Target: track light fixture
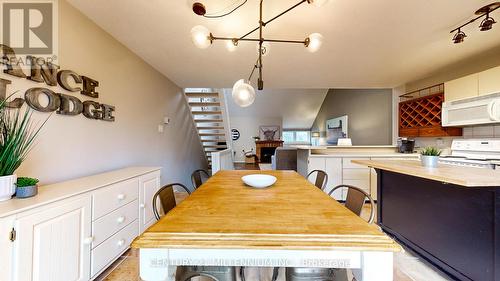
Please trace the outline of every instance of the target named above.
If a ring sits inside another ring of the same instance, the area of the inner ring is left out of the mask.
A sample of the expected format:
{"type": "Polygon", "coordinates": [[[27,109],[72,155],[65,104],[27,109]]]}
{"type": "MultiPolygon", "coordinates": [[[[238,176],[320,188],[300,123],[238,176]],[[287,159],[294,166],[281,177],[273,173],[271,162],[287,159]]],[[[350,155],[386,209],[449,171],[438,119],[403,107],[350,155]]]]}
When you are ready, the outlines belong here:
{"type": "Polygon", "coordinates": [[[458,30],[454,37],[453,38],[453,42],[456,44],[462,43],[467,36],[464,32],[459,29],[458,30]]]}
{"type": "MultiPolygon", "coordinates": [[[[258,70],[258,77],[257,82],[258,90],[263,90],[264,85],[263,78],[263,70],[262,57],[269,53],[269,43],[289,43],[300,44],[307,48],[308,52],[315,52],[319,50],[323,42],[323,36],[318,33],[313,33],[303,40],[289,40],[264,38],[263,32],[263,28],[273,21],[304,3],[307,3],[317,7],[324,5],[329,0],[301,0],[296,4],[270,19],[266,21],[263,20],[263,0],[260,0],[259,20],[258,22],[259,26],[251,30],[241,37],[228,38],[230,37],[216,37],[206,28],[202,26],[196,26],[191,30],[192,40],[197,47],[203,49],[208,48],[214,41],[219,40],[226,41],[226,47],[230,52],[235,51],[240,41],[257,42],[257,48],[258,58],[252,69],[250,76],[247,80],[241,79],[237,81],[233,87],[233,98],[237,104],[243,107],[251,105],[255,99],[255,91],[251,85],[250,82],[255,71],[258,70]],[[253,33],[258,31],[258,38],[247,38],[253,33]]],[[[234,3],[233,6],[237,6],[225,14],[217,15],[207,15],[205,7],[202,3],[197,2],[193,4],[193,12],[198,15],[209,18],[216,18],[225,16],[233,12],[245,4],[248,0],[244,0],[241,4],[234,3]]]]}
{"type": "Polygon", "coordinates": [[[449,32],[455,34],[452,40],[454,44],[462,43],[467,36],[465,34],[461,29],[466,26],[484,17],[486,17],[482,21],[479,27],[481,31],[487,31],[492,29],[492,26],[497,22],[489,15],[494,11],[500,8],[500,2],[497,2],[490,4],[481,8],[474,13],[479,16],[462,25],[449,32]]]}
{"type": "Polygon", "coordinates": [[[480,27],[480,31],[487,31],[492,29],[493,24],[497,23],[496,22],[494,19],[489,16],[489,11],[487,14],[487,17],[481,22],[480,27]]]}

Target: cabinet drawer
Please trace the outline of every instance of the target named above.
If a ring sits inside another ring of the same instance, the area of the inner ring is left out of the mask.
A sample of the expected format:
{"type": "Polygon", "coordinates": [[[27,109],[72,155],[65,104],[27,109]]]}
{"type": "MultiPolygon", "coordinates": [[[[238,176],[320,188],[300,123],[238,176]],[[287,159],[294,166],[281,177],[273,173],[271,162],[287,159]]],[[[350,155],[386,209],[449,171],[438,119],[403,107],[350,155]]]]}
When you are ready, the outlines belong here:
{"type": "Polygon", "coordinates": [[[369,158],[343,158],[343,168],[356,169],[366,169],[367,167],[363,165],[361,165],[355,164],[350,161],[355,160],[369,160],[369,158]]]}
{"type": "Polygon", "coordinates": [[[351,185],[362,189],[368,193],[369,195],[370,193],[370,182],[369,177],[365,180],[344,180],[343,183],[347,185],[351,185]]]}
{"type": "Polygon", "coordinates": [[[131,243],[138,235],[139,229],[139,225],[137,220],[136,220],[117,233],[112,236],[101,244],[92,250],[91,255],[91,275],[93,278],[97,274],[109,264],[113,261],[123,252],[128,249],[131,243]]]}
{"type": "Polygon", "coordinates": [[[93,244],[93,248],[100,244],[112,235],[132,222],[138,218],[138,201],[134,200],[126,205],[104,216],[93,222],[92,229],[94,239],[93,244]]]}
{"type": "Polygon", "coordinates": [[[363,168],[365,169],[359,168],[361,169],[343,169],[343,180],[368,180],[369,178],[370,172],[369,168],[363,168]]]}
{"type": "Polygon", "coordinates": [[[138,197],[138,192],[139,180],[135,178],[115,184],[105,188],[104,189],[93,194],[93,221],[111,212],[116,209],[129,203],[137,199],[138,197]]]}

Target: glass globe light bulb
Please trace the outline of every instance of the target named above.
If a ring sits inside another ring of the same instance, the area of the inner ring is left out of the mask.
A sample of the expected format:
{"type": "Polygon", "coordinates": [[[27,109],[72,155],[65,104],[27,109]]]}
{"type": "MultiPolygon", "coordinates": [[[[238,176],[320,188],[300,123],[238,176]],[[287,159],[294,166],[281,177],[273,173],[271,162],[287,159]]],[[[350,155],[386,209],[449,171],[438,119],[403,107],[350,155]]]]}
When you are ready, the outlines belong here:
{"type": "Polygon", "coordinates": [[[209,47],[211,44],[210,37],[210,33],[209,31],[206,27],[199,25],[192,28],[191,31],[192,40],[195,46],[201,49],[205,49],[209,47]]]}
{"type": "Polygon", "coordinates": [[[323,37],[321,34],[317,33],[312,33],[314,34],[310,34],[306,41],[308,40],[307,46],[306,46],[309,52],[313,53],[317,51],[321,48],[323,41],[323,37]]]}
{"type": "Polygon", "coordinates": [[[244,81],[244,79],[240,79],[234,84],[232,94],[233,99],[238,106],[243,107],[247,107],[254,103],[256,97],[255,90],[250,84],[244,81]]]}

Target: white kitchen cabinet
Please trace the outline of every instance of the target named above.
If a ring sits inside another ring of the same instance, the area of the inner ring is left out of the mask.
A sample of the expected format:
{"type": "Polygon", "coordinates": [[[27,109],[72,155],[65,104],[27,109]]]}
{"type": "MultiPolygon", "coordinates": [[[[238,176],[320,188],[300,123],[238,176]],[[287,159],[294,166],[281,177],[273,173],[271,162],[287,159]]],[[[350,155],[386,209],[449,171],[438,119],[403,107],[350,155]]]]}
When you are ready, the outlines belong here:
{"type": "Polygon", "coordinates": [[[153,196],[160,188],[160,172],[158,171],[143,176],[140,178],[139,185],[139,201],[140,232],[143,232],[156,221],[154,215],[152,205],[152,200],[153,196]]]}
{"type": "Polygon", "coordinates": [[[14,244],[11,240],[13,234],[15,219],[14,215],[9,217],[3,218],[0,219],[0,250],[0,280],[14,280],[13,271],[13,265],[14,263],[12,259],[13,248],[13,244],[14,244]]]}
{"type": "MultiPolygon", "coordinates": [[[[160,185],[160,169],[155,167],[131,167],[97,175],[41,187],[39,193],[36,197],[25,199],[13,199],[2,203],[2,211],[0,215],[0,274],[0,280],[19,281],[70,281],[91,280],[95,278],[129,248],[131,241],[141,232],[139,216],[144,213],[139,207],[139,198],[148,202],[160,185]]],[[[149,219],[149,214],[142,217],[149,219]]]]}
{"type": "Polygon", "coordinates": [[[478,79],[479,83],[479,95],[484,95],[496,93],[500,93],[500,66],[479,73],[478,79]]]}
{"type": "Polygon", "coordinates": [[[467,98],[478,96],[479,92],[479,73],[474,74],[470,75],[457,79],[450,81],[444,83],[444,96],[446,102],[467,98]]]}
{"type": "MultiPolygon", "coordinates": [[[[325,191],[327,193],[329,192],[335,187],[342,184],[343,180],[342,175],[342,158],[326,158],[325,163],[325,171],[328,175],[328,182],[325,191]]],[[[331,196],[338,200],[345,200],[346,193],[345,192],[345,187],[334,192],[331,196]]]]}
{"type": "Polygon", "coordinates": [[[51,207],[18,218],[16,222],[15,257],[15,280],[22,281],[30,280],[35,281],[77,281],[89,280],[90,276],[91,227],[91,199],[89,195],[80,198],[68,201],[61,205],[51,207]]]}

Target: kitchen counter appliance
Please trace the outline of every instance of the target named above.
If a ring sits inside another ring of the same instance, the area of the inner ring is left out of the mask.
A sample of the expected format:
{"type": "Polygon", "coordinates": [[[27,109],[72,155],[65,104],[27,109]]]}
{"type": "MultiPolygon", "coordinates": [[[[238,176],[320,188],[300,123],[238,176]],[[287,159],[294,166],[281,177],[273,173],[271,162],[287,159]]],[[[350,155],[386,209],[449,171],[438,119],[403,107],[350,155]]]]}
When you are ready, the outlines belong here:
{"type": "Polygon", "coordinates": [[[399,138],[401,139],[398,139],[398,152],[401,153],[414,153],[414,151],[415,141],[413,140],[403,138],[399,138]]]}
{"type": "Polygon", "coordinates": [[[439,163],[460,166],[492,169],[496,169],[500,170],[500,139],[457,139],[453,140],[451,149],[452,151],[451,155],[440,157],[439,163]]]}

